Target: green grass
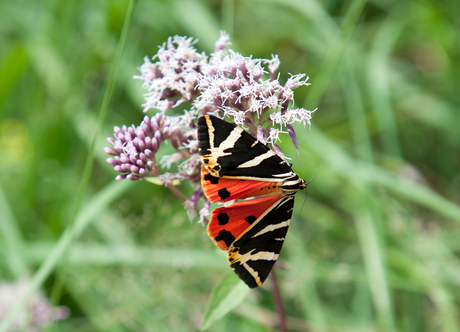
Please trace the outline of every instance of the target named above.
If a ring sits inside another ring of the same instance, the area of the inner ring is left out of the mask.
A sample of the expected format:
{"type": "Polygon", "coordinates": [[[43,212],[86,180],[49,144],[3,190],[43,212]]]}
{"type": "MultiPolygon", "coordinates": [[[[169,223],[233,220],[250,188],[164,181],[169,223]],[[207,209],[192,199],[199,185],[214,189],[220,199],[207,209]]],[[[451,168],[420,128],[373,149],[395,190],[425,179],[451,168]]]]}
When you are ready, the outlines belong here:
{"type": "MultiPolygon", "coordinates": [[[[320,161],[315,177],[308,189],[308,198],[299,193],[291,227],[280,259],[289,265],[289,270],[277,270],[290,331],[460,331],[460,205],[460,92],[460,39],[458,28],[460,5],[455,1],[338,1],[318,2],[311,0],[220,1],[200,0],[140,0],[135,4],[129,25],[126,21],[130,1],[1,1],[0,7],[0,280],[8,281],[31,278],[32,289],[41,289],[47,297],[71,309],[72,316],[49,329],[55,331],[194,331],[200,328],[213,288],[229,272],[224,253],[217,250],[200,224],[189,222],[180,202],[163,187],[144,182],[117,182],[102,150],[115,125],[139,123],[143,115],[141,82],[132,78],[146,55],[153,56],[168,36],[177,34],[198,37],[197,50],[211,52],[222,28],[231,34],[232,48],[244,55],[266,58],[279,53],[283,83],[290,73],[307,73],[313,85],[296,89],[296,105],[309,109],[320,108],[314,113],[312,130],[295,127],[300,143],[300,157],[290,144],[283,144],[283,152],[292,158],[293,168],[303,179],[309,179],[320,161]],[[128,27],[125,43],[119,43],[125,21],[128,27]]],[[[269,286],[251,292],[242,304],[210,327],[210,331],[274,331],[275,311],[269,286]]],[[[192,189],[185,184],[180,189],[190,195],[192,189]]]]}

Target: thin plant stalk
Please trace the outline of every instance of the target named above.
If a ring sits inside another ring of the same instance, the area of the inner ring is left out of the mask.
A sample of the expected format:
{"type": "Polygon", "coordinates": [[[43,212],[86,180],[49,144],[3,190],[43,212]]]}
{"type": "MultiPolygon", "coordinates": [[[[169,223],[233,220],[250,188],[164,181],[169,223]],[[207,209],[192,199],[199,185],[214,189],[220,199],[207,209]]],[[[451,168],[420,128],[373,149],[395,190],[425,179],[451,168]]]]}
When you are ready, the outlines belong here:
{"type": "Polygon", "coordinates": [[[272,290],[275,307],[277,313],[278,319],[278,323],[279,331],[282,332],[287,332],[286,323],[286,316],[282,299],[279,286],[278,279],[275,272],[275,268],[273,268],[270,275],[272,284],[272,290]]]}

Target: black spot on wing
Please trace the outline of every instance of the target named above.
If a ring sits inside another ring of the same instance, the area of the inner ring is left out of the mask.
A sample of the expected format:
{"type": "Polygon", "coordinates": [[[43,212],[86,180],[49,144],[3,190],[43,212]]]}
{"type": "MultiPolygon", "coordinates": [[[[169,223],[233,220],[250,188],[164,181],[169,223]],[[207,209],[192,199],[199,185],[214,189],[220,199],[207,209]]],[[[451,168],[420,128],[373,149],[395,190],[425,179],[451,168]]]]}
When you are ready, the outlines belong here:
{"type": "Polygon", "coordinates": [[[209,181],[212,184],[218,184],[219,180],[219,178],[213,176],[209,173],[205,175],[204,178],[205,181],[209,181]]]}
{"type": "Polygon", "coordinates": [[[227,213],[219,213],[217,216],[219,226],[220,225],[225,225],[229,222],[229,218],[227,213]]]}
{"type": "Polygon", "coordinates": [[[243,255],[249,252],[253,253],[268,251],[277,254],[280,252],[284,241],[278,239],[282,239],[286,237],[288,226],[286,226],[269,231],[259,235],[255,236],[257,234],[268,226],[275,225],[290,219],[292,215],[292,211],[294,203],[294,196],[286,196],[285,198],[281,199],[274,208],[270,211],[258,222],[249,227],[246,232],[242,234],[238,240],[233,243],[233,247],[238,249],[239,253],[243,255]]]}
{"type": "Polygon", "coordinates": [[[224,200],[228,198],[229,196],[230,198],[230,192],[225,188],[223,188],[218,190],[218,194],[222,201],[223,200],[224,200]]]}
{"type": "Polygon", "coordinates": [[[221,230],[217,236],[215,237],[215,241],[224,241],[224,242],[227,246],[228,247],[232,244],[235,239],[235,237],[229,232],[225,230],[221,230]]]}
{"type": "Polygon", "coordinates": [[[245,218],[245,222],[246,221],[250,224],[251,224],[258,219],[254,216],[249,216],[245,218]]]}

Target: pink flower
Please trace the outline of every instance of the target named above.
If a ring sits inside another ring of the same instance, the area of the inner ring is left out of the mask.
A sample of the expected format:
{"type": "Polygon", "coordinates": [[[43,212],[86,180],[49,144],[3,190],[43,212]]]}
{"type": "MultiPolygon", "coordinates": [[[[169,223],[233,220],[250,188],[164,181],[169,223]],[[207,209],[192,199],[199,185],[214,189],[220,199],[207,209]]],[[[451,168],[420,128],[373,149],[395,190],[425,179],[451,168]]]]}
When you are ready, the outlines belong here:
{"type": "Polygon", "coordinates": [[[160,47],[158,52],[151,60],[146,57],[143,64],[139,69],[142,74],[133,78],[144,80],[143,87],[149,91],[145,95],[144,112],[153,108],[161,111],[152,117],[145,116],[140,126],[114,127],[114,137],[107,138],[112,147],[106,147],[105,152],[111,156],[106,160],[119,174],[116,179],[139,180],[148,177],[155,177],[157,181],[168,186],[174,181],[190,180],[197,189],[189,200],[184,199],[187,210],[198,212],[202,221],[209,213],[209,202],[205,201],[204,207],[198,211],[198,201],[203,195],[200,185],[200,169],[201,165],[197,147],[196,120],[199,115],[214,114],[222,117],[228,116],[238,125],[245,127],[257,139],[271,148],[281,157],[287,159],[276,144],[280,133],[288,133],[297,150],[299,144],[292,124],[298,122],[311,126],[311,116],[313,112],[302,108],[290,109],[289,105],[294,103],[294,90],[299,87],[310,85],[305,78],[305,74],[291,75],[284,86],[278,81],[280,60],[276,54],[270,59],[254,59],[250,56],[246,57],[229,49],[229,36],[222,30],[221,35],[215,46],[215,51],[209,57],[204,53],[198,53],[193,46],[197,41],[191,38],[177,36],[171,37],[160,47]],[[165,112],[182,104],[184,102],[192,102],[192,108],[181,115],[167,116],[165,112]],[[156,155],[160,145],[170,143],[177,152],[157,159],[156,155]],[[177,171],[173,173],[161,171],[161,169],[171,169],[176,163],[177,171]]]}

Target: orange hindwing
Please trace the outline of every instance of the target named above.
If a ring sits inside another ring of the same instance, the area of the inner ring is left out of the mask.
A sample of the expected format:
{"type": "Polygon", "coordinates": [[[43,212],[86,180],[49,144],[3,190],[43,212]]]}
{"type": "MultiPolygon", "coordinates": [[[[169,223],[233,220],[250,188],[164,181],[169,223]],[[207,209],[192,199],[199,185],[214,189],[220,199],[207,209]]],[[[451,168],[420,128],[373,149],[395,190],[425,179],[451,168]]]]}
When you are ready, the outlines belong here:
{"type": "Polygon", "coordinates": [[[249,227],[266,211],[270,209],[274,204],[280,200],[280,195],[269,195],[261,197],[238,202],[234,203],[227,207],[221,207],[217,208],[212,212],[210,221],[208,225],[208,235],[220,249],[225,250],[249,227]]]}
{"type": "Polygon", "coordinates": [[[252,180],[233,179],[225,178],[220,178],[212,176],[206,168],[205,166],[202,166],[201,173],[201,184],[205,195],[211,203],[220,202],[218,201],[225,202],[236,199],[241,199],[254,196],[258,196],[267,194],[282,193],[278,183],[274,182],[268,182],[252,180]]]}

